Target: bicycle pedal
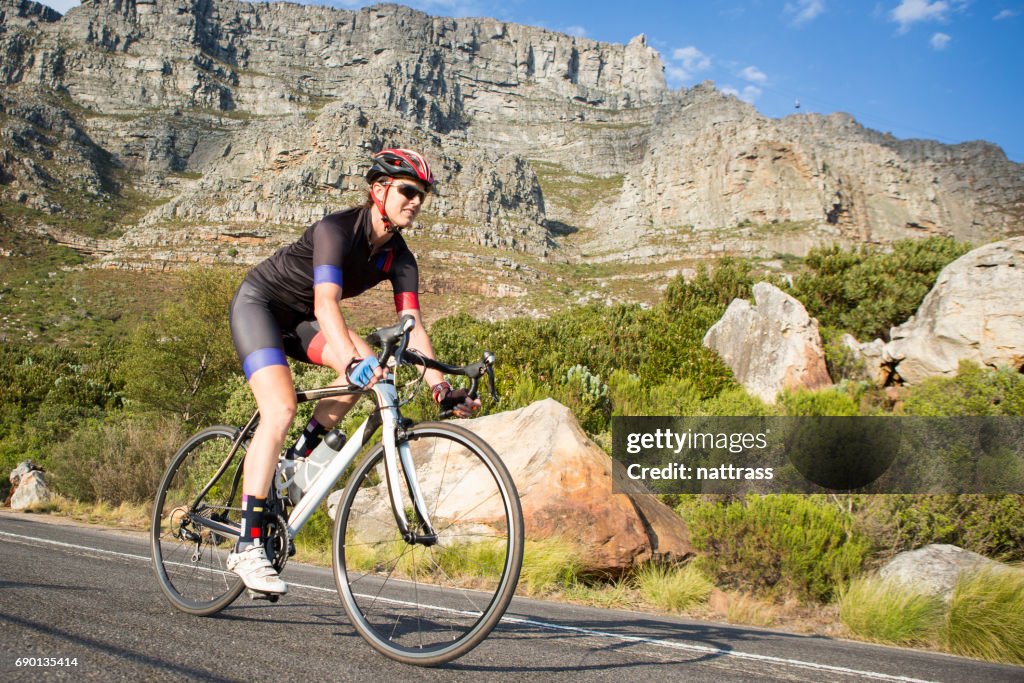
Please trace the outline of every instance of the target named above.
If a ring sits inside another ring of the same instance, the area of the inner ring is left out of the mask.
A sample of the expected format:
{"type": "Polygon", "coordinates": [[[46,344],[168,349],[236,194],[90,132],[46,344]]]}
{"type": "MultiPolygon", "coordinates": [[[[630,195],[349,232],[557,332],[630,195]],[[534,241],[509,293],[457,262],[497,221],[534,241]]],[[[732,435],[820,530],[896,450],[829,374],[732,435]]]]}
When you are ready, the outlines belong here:
{"type": "Polygon", "coordinates": [[[296,553],[296,548],[294,543],[292,539],[289,539],[287,557],[293,557],[296,553]]]}
{"type": "Polygon", "coordinates": [[[271,603],[276,603],[281,598],[280,594],[272,593],[265,593],[257,591],[251,589],[247,589],[247,593],[252,600],[263,600],[268,601],[271,603]]]}

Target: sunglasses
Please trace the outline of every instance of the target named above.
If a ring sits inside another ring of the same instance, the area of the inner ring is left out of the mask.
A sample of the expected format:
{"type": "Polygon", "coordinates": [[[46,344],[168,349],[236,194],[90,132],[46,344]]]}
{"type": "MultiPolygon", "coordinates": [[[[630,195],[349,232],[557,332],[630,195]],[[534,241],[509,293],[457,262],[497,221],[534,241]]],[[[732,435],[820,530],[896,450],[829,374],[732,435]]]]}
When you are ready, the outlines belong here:
{"type": "Polygon", "coordinates": [[[425,202],[428,192],[420,189],[412,184],[402,183],[395,183],[394,182],[386,184],[394,188],[404,197],[410,201],[418,197],[422,203],[425,202]]]}

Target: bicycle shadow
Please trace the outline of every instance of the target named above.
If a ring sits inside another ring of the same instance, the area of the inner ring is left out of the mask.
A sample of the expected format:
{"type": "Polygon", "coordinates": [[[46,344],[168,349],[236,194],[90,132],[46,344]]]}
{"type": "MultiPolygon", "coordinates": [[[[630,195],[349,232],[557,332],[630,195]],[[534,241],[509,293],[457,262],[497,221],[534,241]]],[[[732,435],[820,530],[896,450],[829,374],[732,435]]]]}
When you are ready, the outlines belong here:
{"type": "MultiPolygon", "coordinates": [[[[460,659],[434,668],[444,670],[489,673],[534,672],[539,673],[568,671],[580,673],[655,666],[697,665],[721,659],[740,649],[742,645],[784,640],[829,641],[825,636],[796,634],[722,624],[659,620],[623,614],[624,619],[575,619],[571,621],[523,615],[506,614],[507,621],[500,623],[482,644],[460,659]],[[538,664],[538,651],[559,662],[551,664],[538,664]],[[550,643],[555,649],[537,649],[538,643],[550,643]],[[564,662],[567,656],[579,663],[571,664],[564,662]]],[[[302,614],[293,618],[283,615],[257,615],[251,610],[265,610],[278,605],[235,605],[216,617],[233,621],[247,621],[330,629],[323,635],[350,639],[359,647],[365,646],[341,608],[325,610],[323,603],[288,604],[302,614]]]]}

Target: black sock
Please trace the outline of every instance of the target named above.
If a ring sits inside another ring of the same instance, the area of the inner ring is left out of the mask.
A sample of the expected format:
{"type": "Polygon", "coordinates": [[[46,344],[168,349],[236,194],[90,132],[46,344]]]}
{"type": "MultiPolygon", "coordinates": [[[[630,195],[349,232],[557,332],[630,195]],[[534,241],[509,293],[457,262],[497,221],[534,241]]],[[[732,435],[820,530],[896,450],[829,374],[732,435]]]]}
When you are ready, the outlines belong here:
{"type": "Polygon", "coordinates": [[[263,517],[266,499],[243,495],[243,502],[241,535],[236,545],[236,552],[242,551],[249,546],[261,542],[263,517]]]}
{"type": "Polygon", "coordinates": [[[297,457],[307,457],[319,444],[324,436],[329,430],[318,423],[315,418],[311,418],[309,422],[296,442],[288,451],[286,455],[286,459],[294,459],[297,457]]]}

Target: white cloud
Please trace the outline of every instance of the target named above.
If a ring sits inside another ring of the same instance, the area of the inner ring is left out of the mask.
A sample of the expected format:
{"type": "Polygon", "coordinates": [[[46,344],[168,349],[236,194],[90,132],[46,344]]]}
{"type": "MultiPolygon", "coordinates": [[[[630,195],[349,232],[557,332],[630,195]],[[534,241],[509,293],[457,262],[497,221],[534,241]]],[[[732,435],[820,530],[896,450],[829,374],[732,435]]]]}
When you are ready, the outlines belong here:
{"type": "Polygon", "coordinates": [[[565,28],[564,32],[569,35],[579,38],[583,38],[587,36],[587,30],[582,26],[576,25],[565,28]]]}
{"type": "Polygon", "coordinates": [[[742,92],[731,86],[725,85],[720,90],[723,94],[730,95],[752,104],[760,97],[763,92],[761,88],[753,85],[744,86],[742,92]]]}
{"type": "Polygon", "coordinates": [[[684,85],[695,78],[697,73],[709,69],[711,65],[711,59],[696,47],[691,45],[686,47],[674,49],[665,68],[666,77],[670,85],[674,87],[684,85]]]}
{"type": "Polygon", "coordinates": [[[930,44],[933,49],[937,51],[942,51],[947,47],[951,40],[951,36],[937,31],[930,39],[930,44]]]}
{"type": "Polygon", "coordinates": [[[748,66],[741,71],[739,75],[746,80],[752,83],[762,83],[762,84],[768,80],[767,75],[755,66],[748,66]]]}
{"type": "Polygon", "coordinates": [[[1013,18],[1019,15],[1021,13],[1018,11],[1008,9],[1004,9],[994,16],[992,20],[1000,21],[1013,18]]]}
{"type": "Polygon", "coordinates": [[[666,80],[670,85],[681,86],[692,78],[691,74],[681,67],[673,65],[667,65],[665,68],[666,80]]]}
{"type": "Polygon", "coordinates": [[[813,20],[825,10],[825,4],[824,0],[798,0],[795,4],[791,3],[787,3],[784,9],[786,13],[795,15],[793,22],[796,26],[807,23],[813,20]]]}
{"type": "Polygon", "coordinates": [[[674,60],[682,62],[683,68],[691,72],[705,70],[711,66],[711,59],[694,46],[689,46],[674,50],[672,57],[674,60]]]}
{"type": "Polygon", "coordinates": [[[752,85],[744,87],[741,98],[742,99],[752,104],[763,93],[762,89],[752,85]]]}
{"type": "Polygon", "coordinates": [[[931,2],[927,0],[902,0],[899,6],[892,10],[890,14],[892,20],[900,24],[900,33],[907,32],[912,24],[925,21],[944,20],[950,9],[950,5],[942,0],[931,2]]]}

